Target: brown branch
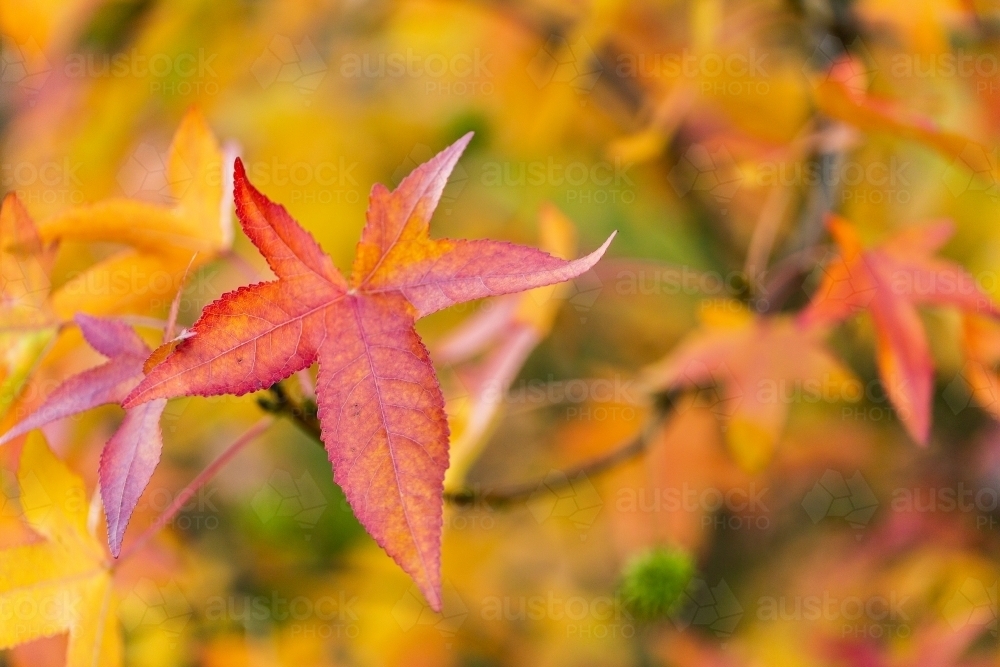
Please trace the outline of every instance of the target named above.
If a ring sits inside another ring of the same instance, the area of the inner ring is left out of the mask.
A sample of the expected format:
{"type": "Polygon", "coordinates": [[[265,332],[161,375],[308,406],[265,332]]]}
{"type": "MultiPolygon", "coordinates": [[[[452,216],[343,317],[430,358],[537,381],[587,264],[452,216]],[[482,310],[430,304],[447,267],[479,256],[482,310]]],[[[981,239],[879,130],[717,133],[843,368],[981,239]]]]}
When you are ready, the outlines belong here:
{"type": "MultiPolygon", "coordinates": [[[[654,395],[653,414],[638,433],[603,455],[565,470],[564,475],[556,480],[537,480],[507,485],[483,492],[468,488],[444,493],[444,500],[458,507],[467,507],[481,505],[491,508],[503,508],[527,499],[542,486],[551,489],[564,488],[581,475],[591,477],[605,472],[644,453],[663,423],[672,413],[678,395],[675,391],[654,395]]],[[[258,403],[263,410],[274,415],[288,418],[322,447],[321,428],[317,415],[315,403],[308,399],[298,402],[290,397],[280,382],[270,388],[270,397],[258,399],[258,403]]]]}

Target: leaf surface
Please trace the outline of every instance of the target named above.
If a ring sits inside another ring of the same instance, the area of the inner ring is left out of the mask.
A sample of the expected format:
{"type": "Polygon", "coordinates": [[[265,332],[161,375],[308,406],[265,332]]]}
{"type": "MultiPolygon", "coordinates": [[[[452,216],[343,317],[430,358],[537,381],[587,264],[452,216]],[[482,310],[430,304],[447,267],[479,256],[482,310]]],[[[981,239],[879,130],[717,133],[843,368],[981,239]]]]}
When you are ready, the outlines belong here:
{"type": "Polygon", "coordinates": [[[393,192],[380,185],[373,186],[367,218],[348,283],[314,240],[281,206],[272,202],[250,184],[239,159],[235,169],[236,210],[245,233],[265,257],[278,280],[242,287],[207,306],[185,340],[134,389],[123,405],[130,409],[148,401],[183,395],[242,394],[264,388],[319,361],[318,404],[324,442],[336,476],[356,514],[376,541],[413,577],[433,608],[440,609],[440,553],[443,479],[448,462],[448,428],[443,409],[444,402],[430,358],[413,325],[419,317],[456,303],[554,284],[578,275],[597,263],[611,239],[591,255],[568,262],[533,248],[494,241],[434,240],[429,237],[429,222],[449,175],[472,135],[467,135],[408,175],[393,192]]]}

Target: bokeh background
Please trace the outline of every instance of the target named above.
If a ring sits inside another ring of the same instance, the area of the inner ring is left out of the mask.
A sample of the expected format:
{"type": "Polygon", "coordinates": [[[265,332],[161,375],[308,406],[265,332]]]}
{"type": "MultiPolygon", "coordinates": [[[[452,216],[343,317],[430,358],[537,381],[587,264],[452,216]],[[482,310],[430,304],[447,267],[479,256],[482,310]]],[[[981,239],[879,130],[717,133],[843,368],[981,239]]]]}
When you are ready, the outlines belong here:
{"type": "MultiPolygon", "coordinates": [[[[937,367],[933,432],[927,449],[910,441],[876,379],[871,322],[856,319],[831,332],[830,346],[860,378],[864,396],[818,400],[788,387],[789,423],[758,466],[725,444],[726,403],[709,389],[684,399],[667,426],[652,435],[647,453],[601,474],[564,477],[573,466],[607,452],[644,427],[652,407],[641,373],[696,328],[701,302],[743,302],[758,310],[795,311],[808,301],[830,248],[821,223],[825,210],[853,219],[867,242],[922,221],[948,216],[958,231],[943,253],[968,268],[988,292],[1000,290],[1000,209],[995,146],[1000,120],[1000,5],[982,0],[742,0],[522,2],[341,2],[41,0],[0,4],[2,181],[39,221],[85,203],[120,196],[171,204],[163,167],[172,134],[189,108],[198,107],[219,139],[241,154],[253,182],[310,230],[342,270],[350,266],[372,183],[396,184],[417,165],[471,129],[476,137],[456,169],[431,226],[435,236],[506,239],[575,253],[592,250],[615,229],[619,234],[600,267],[533,305],[537,340],[518,357],[507,391],[485,400],[471,379],[490,365],[448,356],[464,321],[502,308],[491,301],[440,313],[419,324],[445,387],[468,486],[481,490],[540,480],[530,498],[499,509],[480,504],[445,509],[443,614],[433,614],[406,576],[364,533],[335,485],[322,447],[284,420],[250,445],[190,502],[156,541],[117,572],[127,665],[857,665],[997,665],[997,582],[1000,575],[1000,434],[992,417],[964,394],[960,320],[946,309],[924,312],[937,367]],[[624,567],[636,555],[664,547],[687,555],[695,570],[672,613],[649,622],[632,613],[619,594],[624,567]],[[768,293],[769,277],[806,258],[780,296],[768,293]],[[829,85],[859,103],[843,105],[829,85]]],[[[165,456],[129,528],[133,536],[149,525],[191,478],[262,414],[255,397],[172,400],[164,417],[165,456]]],[[[233,247],[201,261],[186,283],[179,319],[186,326],[220,293],[268,274],[265,263],[237,229],[233,247]]],[[[92,283],[78,304],[149,326],[151,342],[174,294],[139,271],[92,283]]],[[[110,406],[47,429],[52,447],[94,488],[99,451],[122,417],[110,406]]],[[[25,411],[67,375],[99,361],[73,331],[65,331],[40,363],[18,402],[25,411]]],[[[63,242],[51,280],[56,287],[121,249],[112,239],[63,242]]],[[[62,665],[66,639],[58,636],[5,652],[0,664],[62,665]]],[[[22,537],[15,510],[3,514],[3,543],[22,537]]]]}

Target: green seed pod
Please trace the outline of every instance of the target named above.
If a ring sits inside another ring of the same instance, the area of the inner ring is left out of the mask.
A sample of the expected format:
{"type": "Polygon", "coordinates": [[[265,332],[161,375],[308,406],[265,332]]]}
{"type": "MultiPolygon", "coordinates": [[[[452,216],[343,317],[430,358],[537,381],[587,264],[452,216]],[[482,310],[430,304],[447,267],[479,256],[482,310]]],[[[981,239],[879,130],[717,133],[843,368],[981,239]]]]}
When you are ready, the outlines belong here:
{"type": "Polygon", "coordinates": [[[666,617],[674,608],[694,573],[694,565],[689,554],[679,550],[664,548],[656,548],[633,557],[624,568],[620,585],[620,592],[627,608],[638,620],[651,621],[666,617]]]}

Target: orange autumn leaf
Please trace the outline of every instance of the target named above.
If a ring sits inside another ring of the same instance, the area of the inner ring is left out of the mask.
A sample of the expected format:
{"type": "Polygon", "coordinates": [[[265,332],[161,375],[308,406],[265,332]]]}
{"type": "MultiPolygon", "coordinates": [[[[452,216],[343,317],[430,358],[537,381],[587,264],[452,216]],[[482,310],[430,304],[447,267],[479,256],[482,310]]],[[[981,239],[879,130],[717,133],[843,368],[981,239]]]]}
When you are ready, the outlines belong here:
{"type": "Polygon", "coordinates": [[[798,318],[805,324],[832,324],[863,312],[870,312],[876,330],[878,368],[888,396],[911,436],[919,443],[926,444],[929,433],[934,367],[925,333],[916,306],[923,304],[956,306],[967,312],[997,314],[996,305],[960,265],[932,256],[952,235],[952,224],[943,222],[907,229],[872,249],[863,248],[854,226],[845,219],[830,215],[828,225],[842,255],[824,269],[824,278],[811,303],[798,318]]]}
{"type": "Polygon", "coordinates": [[[713,411],[725,420],[727,444],[736,461],[747,471],[759,471],[771,458],[786,421],[792,396],[801,392],[829,394],[832,400],[847,395],[846,385],[853,377],[823,346],[821,329],[805,326],[786,316],[756,316],[737,302],[708,303],[701,311],[702,327],[682,341],[678,348],[647,371],[647,384],[655,390],[690,389],[715,393],[713,411]]]}
{"type": "Polygon", "coordinates": [[[904,109],[896,102],[868,94],[865,90],[867,79],[864,66],[856,59],[845,57],[832,64],[824,79],[818,82],[814,91],[815,101],[820,110],[831,117],[850,124],[866,132],[881,132],[930,146],[950,158],[962,160],[973,173],[988,174],[995,170],[995,166],[991,166],[987,150],[972,150],[979,147],[976,143],[961,134],[944,129],[930,118],[904,109]]]}
{"type": "Polygon", "coordinates": [[[413,577],[433,608],[440,609],[440,560],[444,474],[448,464],[448,430],[442,394],[428,354],[413,325],[418,318],[457,303],[549,285],[575,277],[595,265],[612,239],[585,258],[566,262],[534,248],[493,241],[432,240],[428,224],[450,174],[471,137],[470,133],[411,173],[393,192],[378,183],[372,189],[366,223],[348,282],[307,231],[249,183],[241,161],[236,162],[235,191],[237,213],[246,234],[266,258],[278,280],[243,287],[210,304],[170,356],[152,370],[123,403],[127,409],[149,401],[181,395],[242,394],[267,387],[318,360],[317,400],[323,437],[336,476],[358,518],[378,543],[413,577]]]}

